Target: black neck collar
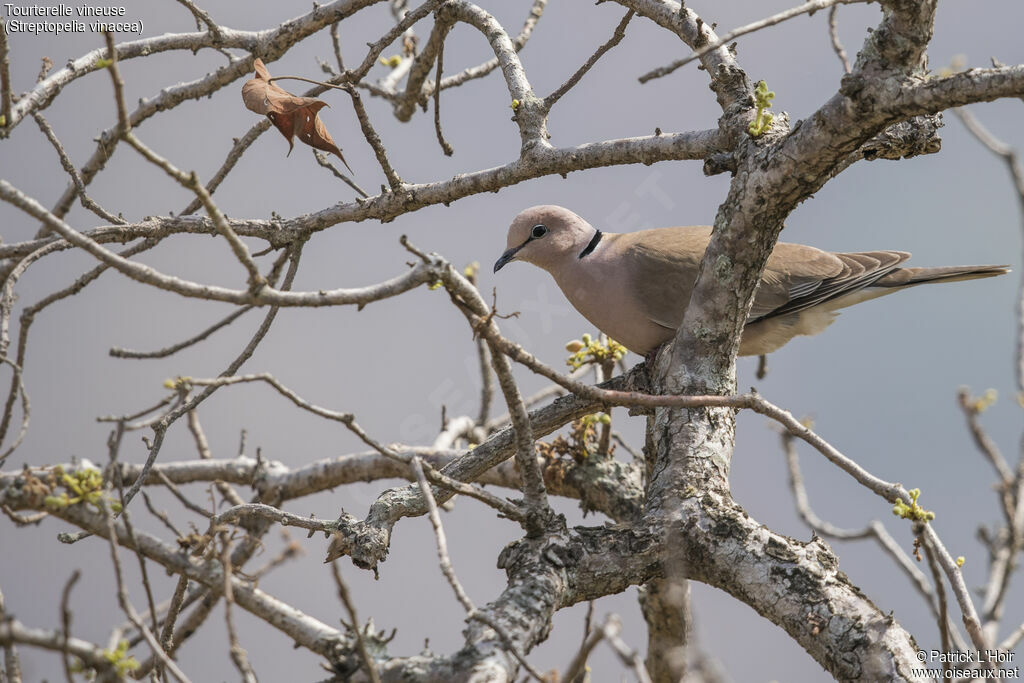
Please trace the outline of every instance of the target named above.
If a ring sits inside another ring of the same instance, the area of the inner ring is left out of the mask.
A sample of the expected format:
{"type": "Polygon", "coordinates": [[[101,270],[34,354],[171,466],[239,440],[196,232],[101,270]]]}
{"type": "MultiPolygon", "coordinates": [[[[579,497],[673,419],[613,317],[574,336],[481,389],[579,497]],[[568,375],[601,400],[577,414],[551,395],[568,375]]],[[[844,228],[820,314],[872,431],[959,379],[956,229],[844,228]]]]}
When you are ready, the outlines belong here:
{"type": "Polygon", "coordinates": [[[578,259],[582,259],[592,253],[601,241],[603,234],[599,229],[595,229],[595,234],[584,250],[579,253],[578,259]]]}

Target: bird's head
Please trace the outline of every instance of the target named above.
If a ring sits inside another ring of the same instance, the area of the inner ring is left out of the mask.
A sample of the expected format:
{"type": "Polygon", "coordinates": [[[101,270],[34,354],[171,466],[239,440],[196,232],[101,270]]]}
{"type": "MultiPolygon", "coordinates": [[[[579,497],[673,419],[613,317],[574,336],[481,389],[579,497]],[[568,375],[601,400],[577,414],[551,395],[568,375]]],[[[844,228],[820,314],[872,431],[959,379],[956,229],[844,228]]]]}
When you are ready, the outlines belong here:
{"type": "Polygon", "coordinates": [[[541,205],[526,209],[515,217],[508,230],[506,250],[494,265],[494,273],[513,260],[520,260],[528,262],[550,271],[568,259],[577,259],[587,248],[598,232],[588,222],[568,209],[553,205],[541,205]]]}

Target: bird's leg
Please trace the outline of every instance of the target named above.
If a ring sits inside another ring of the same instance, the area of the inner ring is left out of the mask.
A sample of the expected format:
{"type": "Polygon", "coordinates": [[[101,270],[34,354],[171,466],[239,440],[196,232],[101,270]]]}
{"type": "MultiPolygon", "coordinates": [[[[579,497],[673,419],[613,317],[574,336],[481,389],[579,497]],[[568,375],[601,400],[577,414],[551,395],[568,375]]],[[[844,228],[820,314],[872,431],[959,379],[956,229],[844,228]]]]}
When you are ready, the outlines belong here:
{"type": "Polygon", "coordinates": [[[766,376],[768,371],[767,358],[767,354],[761,354],[759,357],[757,370],[756,373],[756,378],[759,380],[763,380],[766,376]]]}

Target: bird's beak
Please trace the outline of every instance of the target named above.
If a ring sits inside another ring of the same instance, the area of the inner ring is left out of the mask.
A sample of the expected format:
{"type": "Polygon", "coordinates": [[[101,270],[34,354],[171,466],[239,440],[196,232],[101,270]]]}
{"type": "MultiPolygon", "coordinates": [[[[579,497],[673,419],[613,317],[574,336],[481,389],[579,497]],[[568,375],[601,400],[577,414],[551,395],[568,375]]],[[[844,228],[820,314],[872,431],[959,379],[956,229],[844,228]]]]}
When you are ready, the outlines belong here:
{"type": "Polygon", "coordinates": [[[521,246],[513,247],[505,251],[499,259],[494,264],[493,272],[497,272],[511,261],[515,260],[516,254],[524,245],[519,245],[521,246]]]}

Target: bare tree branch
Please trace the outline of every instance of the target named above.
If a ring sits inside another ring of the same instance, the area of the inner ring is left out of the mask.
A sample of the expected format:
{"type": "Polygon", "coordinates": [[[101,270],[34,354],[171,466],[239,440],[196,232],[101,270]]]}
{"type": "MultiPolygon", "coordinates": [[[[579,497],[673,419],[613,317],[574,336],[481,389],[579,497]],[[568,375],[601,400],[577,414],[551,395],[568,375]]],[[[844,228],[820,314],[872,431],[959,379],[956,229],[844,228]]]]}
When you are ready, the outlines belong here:
{"type": "Polygon", "coordinates": [[[368,677],[372,683],[380,683],[381,679],[375,662],[368,649],[362,629],[362,623],[359,618],[348,588],[335,562],[331,562],[331,569],[338,591],[339,596],[343,603],[350,617],[352,629],[354,633],[361,658],[366,668],[368,677]]]}
{"type": "Polygon", "coordinates": [[[0,128],[4,130],[2,137],[9,135],[9,130],[13,128],[12,109],[13,96],[10,75],[9,48],[7,36],[6,23],[3,18],[0,18],[0,115],[3,119],[0,128]]]}
{"type": "Polygon", "coordinates": [[[626,27],[635,14],[634,10],[629,9],[613,32],[612,37],[598,48],[595,52],[570,78],[557,89],[544,98],[544,107],[549,111],[562,96],[578,83],[581,79],[605,53],[618,44],[624,37],[626,27]]]}
{"type": "Polygon", "coordinates": [[[834,9],[840,4],[850,4],[868,1],[869,0],[811,0],[806,3],[755,22],[745,25],[727,33],[722,37],[709,42],[695,50],[687,57],[677,60],[666,66],[651,71],[639,77],[641,83],[667,75],[681,67],[703,57],[709,53],[722,47],[742,36],[775,25],[804,14],[812,15],[821,9],[830,8],[834,9]]]}
{"type": "Polygon", "coordinates": [[[838,5],[833,5],[829,10],[828,21],[829,35],[832,46],[846,73],[851,73],[851,67],[846,53],[840,41],[838,34],[838,24],[837,19],[838,5]]]}
{"type": "MultiPolygon", "coordinates": [[[[646,666],[613,616],[587,632],[564,677],[575,682],[594,647],[603,639],[637,680],[680,680],[688,659],[688,581],[700,581],[736,597],[775,624],[838,680],[910,680],[921,663],[915,638],[850,582],[824,539],[798,542],[755,521],[730,489],[737,411],[762,413],[783,428],[796,510],[817,533],[847,540],[872,537],[897,562],[936,618],[944,651],[983,651],[995,648],[1024,534],[1024,455],[1015,470],[979,423],[980,404],[961,398],[973,437],[997,473],[1004,525],[981,534],[990,561],[978,608],[966,587],[960,559],[951,557],[916,492],[870,471],[778,405],[737,389],[735,356],[756,288],[787,217],[830,180],[860,160],[897,159],[939,151],[940,111],[969,103],[1024,96],[1024,64],[929,75],[926,62],[938,0],[882,0],[882,18],[867,34],[851,66],[837,37],[836,7],[861,0],[813,0],[718,37],[715,25],[675,0],[617,0],[627,11],[612,34],[563,84],[542,100],[533,91],[537,67],[519,57],[546,5],[536,0],[518,37],[471,0],[390,0],[332,0],[268,30],[240,31],[218,23],[193,0],[178,0],[194,17],[199,31],[106,44],[52,72],[47,61],[34,88],[16,99],[10,80],[5,36],[0,35],[0,138],[31,114],[71,180],[51,210],[23,189],[37,186],[22,177],[0,180],[0,198],[41,228],[36,238],[0,244],[0,362],[13,369],[0,426],[0,445],[6,445],[22,397],[22,431],[0,460],[17,447],[28,426],[29,330],[37,313],[79,293],[109,268],[145,286],[145,291],[233,304],[236,310],[196,335],[153,352],[113,351],[122,357],[160,358],[199,344],[255,306],[268,307],[261,322],[218,376],[173,378],[163,394],[99,419],[114,424],[103,472],[83,458],[61,467],[36,463],[0,474],[0,509],[17,526],[48,519],[74,527],[58,537],[67,544],[94,534],[109,541],[119,604],[129,621],[116,625],[109,651],[71,636],[68,582],[62,600],[61,629],[33,630],[3,613],[0,630],[7,677],[21,679],[15,646],[47,649],[63,659],[66,680],[75,656],[105,680],[122,676],[127,647],[153,651],[132,676],[184,679],[174,656],[206,622],[223,597],[230,656],[242,681],[257,678],[236,629],[237,606],[319,658],[338,680],[514,680],[524,673],[548,681],[527,659],[550,633],[558,610],[638,586],[649,633],[646,666]],[[615,379],[611,361],[593,379],[562,374],[502,334],[502,314],[479,294],[476,273],[401,241],[417,257],[397,276],[365,287],[293,290],[303,246],[319,232],[368,219],[387,222],[415,211],[542,177],[607,166],[701,159],[705,174],[730,173],[709,242],[674,342],[615,379]],[[386,182],[373,197],[319,156],[315,159],[360,195],[288,217],[229,218],[211,197],[269,124],[263,120],[234,141],[207,184],[142,141],[138,128],[156,114],[216,93],[248,75],[256,56],[270,63],[328,30],[335,66],[320,62],[329,79],[314,82],[307,96],[344,88],[386,182]],[[277,380],[277,371],[238,373],[265,341],[281,307],[366,306],[422,286],[443,287],[475,336],[467,368],[483,371],[479,411],[446,399],[439,430],[403,444],[376,425],[372,435],[354,420],[363,404],[342,411],[314,404],[277,380]],[[338,590],[352,623],[336,629],[258,588],[262,575],[314,545],[290,537],[255,568],[246,566],[267,546],[270,529],[297,526],[329,537],[328,560],[347,554],[356,566],[376,571],[402,536],[393,533],[401,519],[427,514],[436,536],[439,565],[467,617],[463,637],[454,653],[393,656],[370,619],[363,625],[339,574],[338,590]],[[551,146],[547,114],[621,40],[634,14],[652,22],[645,29],[678,38],[706,72],[722,113],[710,130],[551,146]],[[520,148],[496,166],[418,183],[404,182],[392,163],[409,155],[364,105],[360,92],[383,97],[401,122],[434,99],[434,128],[444,152],[439,92],[499,69],[496,86],[520,135],[520,148]],[[748,126],[762,106],[736,54],[734,38],[825,8],[832,46],[847,72],[823,102],[798,123],[781,114],[762,129],[748,126]],[[267,385],[309,416],[339,423],[373,450],[312,461],[334,451],[301,441],[283,463],[242,446],[235,457],[217,458],[221,437],[198,407],[218,390],[237,401],[249,383],[267,385]],[[860,529],[839,529],[814,513],[804,487],[794,447],[797,437],[907,517],[933,575],[929,580],[877,519],[860,529]],[[473,497],[523,530],[496,558],[506,582],[487,605],[474,603],[455,573],[438,509],[458,494],[473,497]],[[157,215],[132,223],[96,204],[87,191],[123,141],[196,196],[181,215],[157,215]],[[59,138],[42,114],[70,84],[92,85],[109,68],[117,114],[80,168],[68,156],[83,140],[59,138]],[[186,279],[133,258],[173,239],[195,243],[199,234],[226,241],[245,272],[245,286],[221,286],[220,270],[186,279]],[[206,48],[221,64],[205,76],[169,85],[129,108],[119,62],[206,48]],[[581,421],[549,445],[535,442],[569,423],[615,405],[648,417],[644,449],[619,462],[612,452],[615,430],[581,421]],[[336,507],[303,516],[284,510],[285,504],[341,485],[390,478],[412,483],[379,491],[361,517],[336,507]],[[341,38],[348,18],[375,3],[391,11],[354,70],[346,69],[341,38]],[[62,290],[46,281],[47,293],[15,318],[20,296],[61,253],[76,271],[62,290]],[[154,485],[172,492],[168,512],[143,495],[166,540],[133,524],[126,508],[136,494],[154,485]],[[119,560],[119,546],[137,554],[149,610],[137,613],[119,560]],[[551,507],[550,496],[575,498],[583,512],[601,512],[611,524],[572,527],[551,507]],[[444,77],[464,37],[491,58],[444,77]],[[526,399],[513,373],[515,362],[555,384],[526,399]],[[153,597],[152,562],[177,580],[163,604],[153,597]],[[122,462],[118,452],[125,433],[142,430],[138,462],[122,462]],[[400,51],[377,83],[367,77],[388,48],[400,51]],[[495,377],[509,414],[490,420],[495,377]],[[188,428],[197,457],[173,452],[188,428]],[[515,500],[487,491],[487,483],[523,493],[515,500]],[[949,615],[956,599],[967,636],[949,615]],[[570,394],[533,410],[527,408],[562,391],[570,394]],[[69,214],[77,200],[91,213],[69,214]],[[99,263],[76,266],[83,255],[99,263]]],[[[1013,152],[966,115],[968,130],[1008,164],[1024,203],[1024,180],[1013,152]]],[[[1016,647],[1024,627],[1005,634],[999,647],[1016,647]]]]}

